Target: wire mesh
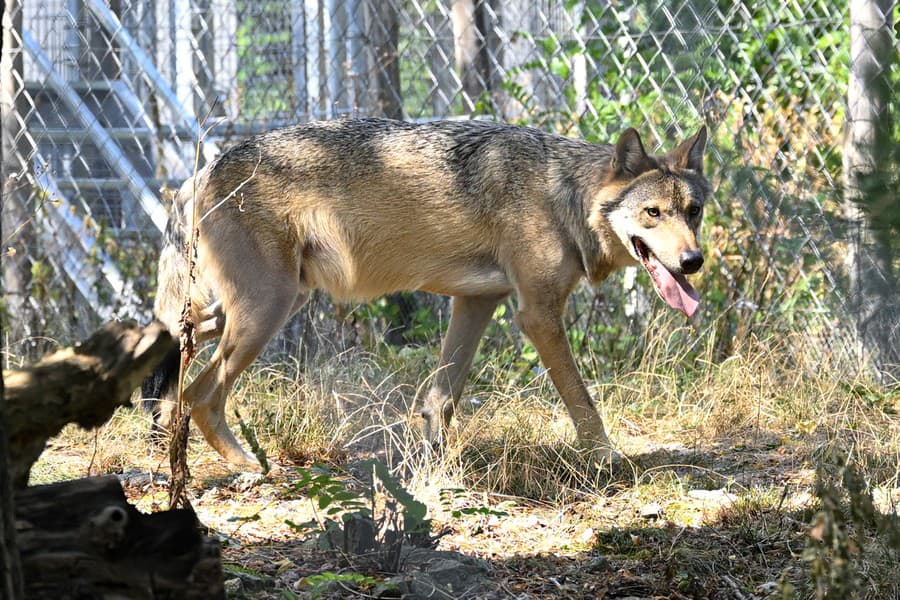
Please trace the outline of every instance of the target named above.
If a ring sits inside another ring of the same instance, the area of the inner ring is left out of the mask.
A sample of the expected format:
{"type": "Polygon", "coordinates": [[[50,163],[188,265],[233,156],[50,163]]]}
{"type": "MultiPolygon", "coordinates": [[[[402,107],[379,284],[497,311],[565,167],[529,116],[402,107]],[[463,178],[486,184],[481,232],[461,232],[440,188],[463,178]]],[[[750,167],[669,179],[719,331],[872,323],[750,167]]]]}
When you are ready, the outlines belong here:
{"type": "MultiPolygon", "coordinates": [[[[708,250],[716,257],[704,285],[729,318],[708,317],[727,355],[734,339],[751,334],[760,323],[776,320],[821,341],[821,349],[859,363],[860,340],[854,317],[859,315],[848,261],[860,220],[847,218],[842,144],[851,74],[850,1],[792,0],[775,2],[503,0],[111,0],[46,0],[40,3],[7,1],[9,43],[4,44],[4,281],[7,352],[22,355],[46,338],[69,341],[111,317],[148,318],[157,240],[165,219],[164,198],[195,168],[199,127],[209,127],[198,164],[250,133],[305,120],[377,115],[416,120],[485,116],[606,143],[628,126],[637,126],[650,148],[669,147],[705,122],[711,129],[711,171],[716,191],[705,225],[708,250]]],[[[633,273],[573,300],[576,315],[602,298],[613,308],[597,309],[607,324],[634,320],[648,305],[632,285],[633,273]]],[[[896,2],[866,1],[888,34],[896,20],[896,2]]],[[[887,78],[896,80],[897,66],[879,65],[887,78]]],[[[896,55],[897,40],[892,36],[886,56],[896,55]]],[[[895,253],[880,269],[896,269],[895,253]]],[[[404,297],[415,309],[422,302],[404,297]]]]}

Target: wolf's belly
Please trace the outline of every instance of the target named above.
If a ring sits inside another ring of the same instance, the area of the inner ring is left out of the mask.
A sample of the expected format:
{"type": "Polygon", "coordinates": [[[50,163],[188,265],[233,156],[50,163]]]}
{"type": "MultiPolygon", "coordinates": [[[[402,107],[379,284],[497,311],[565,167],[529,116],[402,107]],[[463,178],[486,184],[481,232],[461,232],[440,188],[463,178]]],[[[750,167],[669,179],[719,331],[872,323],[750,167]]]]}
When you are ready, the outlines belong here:
{"type": "Polygon", "coordinates": [[[505,270],[491,258],[475,256],[454,256],[441,253],[430,253],[424,248],[417,252],[406,252],[386,253],[381,256],[356,257],[345,255],[338,259],[332,255],[307,255],[302,268],[302,284],[308,289],[323,289],[339,300],[367,300],[397,291],[422,291],[453,296],[460,295],[495,295],[511,293],[513,285],[505,270]]]}

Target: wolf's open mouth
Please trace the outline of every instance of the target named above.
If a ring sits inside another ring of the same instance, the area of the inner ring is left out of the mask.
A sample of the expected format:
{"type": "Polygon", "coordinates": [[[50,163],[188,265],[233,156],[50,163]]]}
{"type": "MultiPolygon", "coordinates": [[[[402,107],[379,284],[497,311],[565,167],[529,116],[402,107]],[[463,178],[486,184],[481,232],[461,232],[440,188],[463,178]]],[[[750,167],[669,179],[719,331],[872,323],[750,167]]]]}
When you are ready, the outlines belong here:
{"type": "Polygon", "coordinates": [[[644,242],[639,237],[632,237],[631,240],[636,253],[642,264],[649,274],[656,290],[660,297],[671,307],[682,312],[689,317],[693,315],[699,305],[699,295],[682,274],[674,273],[667,269],[644,242]]]}

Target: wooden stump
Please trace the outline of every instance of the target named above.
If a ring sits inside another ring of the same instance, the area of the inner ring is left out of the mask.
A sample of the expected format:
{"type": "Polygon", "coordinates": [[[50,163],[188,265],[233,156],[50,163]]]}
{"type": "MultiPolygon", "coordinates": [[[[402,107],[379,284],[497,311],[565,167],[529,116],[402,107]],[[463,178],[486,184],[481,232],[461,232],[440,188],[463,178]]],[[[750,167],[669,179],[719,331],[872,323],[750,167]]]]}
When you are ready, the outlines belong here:
{"type": "Polygon", "coordinates": [[[203,600],[225,598],[218,541],[203,535],[193,510],[175,510],[145,515],[130,505],[116,476],[97,477],[26,488],[30,468],[43,450],[47,440],[72,421],[84,427],[96,427],[107,421],[117,407],[129,405],[132,391],[176,343],[160,323],[143,328],[119,322],[106,324],[83,344],[51,354],[30,367],[4,373],[6,403],[0,404],[7,425],[10,468],[15,488],[14,501],[16,541],[23,572],[27,598],[96,600],[115,598],[144,600],[171,599],[203,600]]]}
{"type": "Polygon", "coordinates": [[[202,534],[193,511],[185,509],[143,515],[129,504],[117,476],[104,476],[26,488],[15,494],[18,547],[23,567],[27,598],[77,598],[86,600],[106,598],[199,600],[225,598],[218,541],[202,534]]]}

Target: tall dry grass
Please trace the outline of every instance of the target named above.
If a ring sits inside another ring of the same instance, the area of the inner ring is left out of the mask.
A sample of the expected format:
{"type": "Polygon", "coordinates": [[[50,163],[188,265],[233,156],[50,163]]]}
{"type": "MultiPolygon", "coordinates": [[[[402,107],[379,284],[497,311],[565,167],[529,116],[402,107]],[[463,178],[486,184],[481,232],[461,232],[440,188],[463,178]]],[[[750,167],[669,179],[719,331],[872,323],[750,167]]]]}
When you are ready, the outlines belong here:
{"type": "MultiPolygon", "coordinates": [[[[561,513],[579,505],[606,525],[597,533],[597,548],[627,560],[665,557],[702,579],[713,569],[735,569],[723,556],[734,549],[715,546],[726,538],[730,546],[772,548],[769,564],[746,576],[757,582],[787,573],[784,586],[813,591],[811,564],[829,574],[835,555],[809,541],[815,517],[857,534],[844,536],[862,550],[854,556],[856,572],[870,578],[858,596],[876,598],[890,586],[891,561],[896,556],[880,529],[840,517],[854,512],[853,497],[838,484],[829,501],[816,496],[816,481],[851,466],[881,514],[897,514],[900,491],[900,391],[888,389],[832,360],[811,337],[799,334],[754,338],[737,345],[731,357],[718,361],[709,333],[666,323],[650,322],[645,343],[614,372],[589,367],[608,363],[607,357],[582,355],[586,378],[621,458],[610,465],[577,444],[573,428],[546,373],[538,365],[524,376],[520,367],[488,357],[477,365],[441,451],[425,446],[420,434],[416,400],[424,395],[434,375],[437,349],[376,347],[372,353],[354,349],[301,367],[293,360],[280,360],[254,365],[239,380],[228,403],[253,427],[263,447],[276,463],[303,465],[322,463],[345,467],[372,455],[389,464],[411,492],[441,519],[442,490],[453,489],[458,500],[475,505],[513,503],[560,507],[561,513]],[[677,538],[665,527],[651,530],[638,514],[644,505],[659,506],[666,522],[692,529],[692,534],[677,538]],[[697,490],[713,490],[732,500],[709,507],[695,499],[697,490]],[[659,546],[630,551],[630,535],[659,546]],[[805,542],[818,552],[807,563],[800,556],[805,542]]],[[[146,444],[149,417],[136,410],[118,412],[112,421],[95,433],[69,429],[53,442],[52,458],[42,460],[35,469],[35,482],[138,467],[165,470],[167,457],[146,444]]],[[[197,435],[191,445],[191,465],[226,468],[197,435]]]]}
{"type": "MultiPolygon", "coordinates": [[[[376,348],[375,352],[350,350],[301,369],[293,360],[257,364],[240,378],[228,402],[256,431],[265,449],[276,461],[340,463],[358,454],[376,454],[410,478],[424,481],[444,480],[494,493],[554,500],[600,492],[612,481],[620,484],[627,473],[638,479],[644,464],[663,448],[699,451],[716,448],[790,442],[793,452],[812,462],[830,447],[839,447],[861,465],[875,483],[896,487],[900,476],[900,392],[885,390],[864,376],[832,363],[802,334],[745,341],[727,360],[715,360],[716,343],[687,328],[651,323],[647,330],[662,332],[647,339],[627,370],[584,373],[613,440],[625,459],[609,470],[576,444],[572,427],[546,373],[537,368],[529,379],[508,365],[489,360],[477,364],[442,452],[426,452],[419,434],[416,400],[429,387],[436,363],[436,348],[376,348]]],[[[93,443],[96,465],[114,465],[145,444],[146,417],[138,411],[121,413],[97,433],[80,433],[72,428],[59,444],[93,443]]],[[[581,362],[598,366],[604,361],[587,353],[581,362]]]]}
{"type": "Polygon", "coordinates": [[[713,340],[700,347],[683,343],[695,333],[673,329],[648,340],[631,369],[588,380],[613,440],[625,459],[609,468],[576,444],[573,429],[545,372],[526,381],[506,365],[488,361],[477,366],[441,453],[426,452],[419,434],[416,401],[431,384],[436,348],[379,349],[374,353],[349,351],[301,371],[294,363],[257,366],[238,384],[231,401],[256,428],[263,443],[274,457],[300,462],[340,462],[357,454],[375,453],[411,480],[472,487],[492,493],[554,501],[603,493],[607,486],[639,482],[645,469],[658,468],[662,449],[699,453],[726,448],[789,446],[796,463],[813,462],[831,448],[840,448],[862,467],[875,484],[896,488],[900,479],[900,429],[897,415],[900,393],[886,391],[861,374],[849,373],[824,357],[800,334],[747,341],[727,360],[715,361],[713,340]]]}

